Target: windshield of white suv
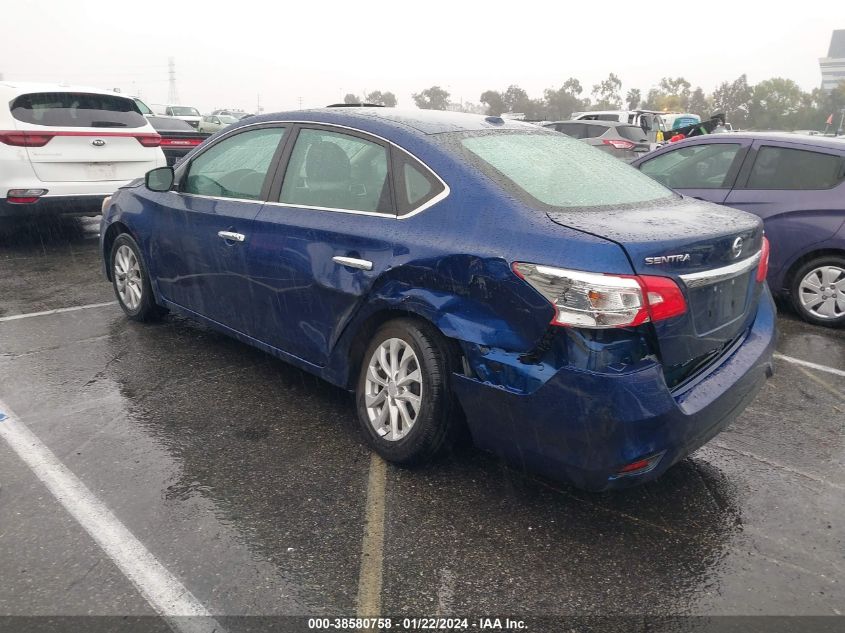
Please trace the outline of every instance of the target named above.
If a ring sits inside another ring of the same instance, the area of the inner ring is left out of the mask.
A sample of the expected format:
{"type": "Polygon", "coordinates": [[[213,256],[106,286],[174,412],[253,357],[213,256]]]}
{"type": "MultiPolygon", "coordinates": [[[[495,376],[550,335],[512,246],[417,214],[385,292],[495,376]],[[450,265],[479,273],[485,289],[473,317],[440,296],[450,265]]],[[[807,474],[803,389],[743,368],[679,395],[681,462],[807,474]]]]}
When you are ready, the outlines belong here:
{"type": "Polygon", "coordinates": [[[494,180],[501,182],[503,177],[521,191],[543,204],[556,207],[571,208],[614,206],[666,200],[677,196],[673,192],[616,158],[577,140],[558,133],[503,130],[479,134],[465,135],[460,140],[460,146],[469,152],[474,164],[494,180]]]}

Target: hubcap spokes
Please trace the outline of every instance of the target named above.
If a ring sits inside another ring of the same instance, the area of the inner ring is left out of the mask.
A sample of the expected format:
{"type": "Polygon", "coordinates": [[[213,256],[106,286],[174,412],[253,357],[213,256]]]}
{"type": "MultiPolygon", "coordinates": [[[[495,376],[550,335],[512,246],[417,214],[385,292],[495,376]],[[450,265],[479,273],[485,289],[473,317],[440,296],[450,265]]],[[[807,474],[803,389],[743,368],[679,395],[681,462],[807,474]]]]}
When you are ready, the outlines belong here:
{"type": "Polygon", "coordinates": [[[410,345],[398,338],[392,338],[383,342],[375,351],[369,361],[365,386],[365,404],[370,424],[379,436],[390,441],[398,441],[408,434],[416,421],[422,404],[422,382],[421,369],[416,355],[410,345]]]}
{"type": "Polygon", "coordinates": [[[117,250],[114,261],[114,277],[119,296],[123,304],[131,310],[135,310],[140,304],[142,296],[142,287],[140,266],[138,260],[130,246],[122,245],[117,250]]]}
{"type": "Polygon", "coordinates": [[[845,269],[838,266],[829,265],[817,268],[809,272],[802,280],[799,286],[799,298],[804,309],[818,318],[823,319],[835,319],[845,315],[845,269]]]}

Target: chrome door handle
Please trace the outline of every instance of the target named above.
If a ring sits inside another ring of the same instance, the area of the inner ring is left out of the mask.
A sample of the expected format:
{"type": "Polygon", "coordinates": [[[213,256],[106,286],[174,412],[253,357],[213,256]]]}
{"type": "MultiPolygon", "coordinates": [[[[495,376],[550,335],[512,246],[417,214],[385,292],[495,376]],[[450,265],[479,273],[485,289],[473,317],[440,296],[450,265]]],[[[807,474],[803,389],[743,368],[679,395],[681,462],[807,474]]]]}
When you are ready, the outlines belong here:
{"type": "Polygon", "coordinates": [[[217,236],[225,240],[239,242],[245,242],[245,235],[239,233],[228,231],[218,231],[217,236]]]}
{"type": "Polygon", "coordinates": [[[372,262],[367,260],[338,256],[332,258],[335,263],[345,266],[367,271],[372,270],[373,266],[372,262]]]}

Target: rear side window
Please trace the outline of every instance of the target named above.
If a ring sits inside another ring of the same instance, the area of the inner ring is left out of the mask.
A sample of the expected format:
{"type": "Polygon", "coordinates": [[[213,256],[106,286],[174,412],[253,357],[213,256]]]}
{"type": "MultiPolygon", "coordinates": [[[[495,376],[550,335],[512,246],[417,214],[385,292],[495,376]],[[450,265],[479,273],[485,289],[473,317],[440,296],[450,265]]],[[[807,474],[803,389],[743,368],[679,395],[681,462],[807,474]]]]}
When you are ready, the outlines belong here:
{"type": "Polygon", "coordinates": [[[827,189],[837,185],[845,176],[845,162],[842,157],[813,151],[771,146],[763,146],[758,151],[746,188],[753,189],[808,190],[827,189]]]}
{"type": "Polygon", "coordinates": [[[632,125],[616,126],[616,132],[623,138],[639,143],[643,143],[648,142],[648,138],[641,127],[632,125]]]}
{"type": "Polygon", "coordinates": [[[388,151],[384,146],[355,136],[315,129],[302,129],[299,133],[287,167],[281,191],[280,202],[300,206],[371,212],[393,213],[388,176],[388,151]]]}
{"type": "Polygon", "coordinates": [[[459,142],[466,151],[469,159],[493,180],[507,186],[502,177],[519,189],[541,203],[560,208],[577,208],[613,206],[671,199],[675,194],[616,158],[589,145],[560,134],[509,132],[502,132],[465,136],[459,142]]]}
{"type": "Polygon", "coordinates": [[[181,190],[184,193],[217,197],[254,200],[259,198],[272,159],[285,132],[285,128],[267,128],[243,132],[220,141],[198,156],[191,162],[181,190]]]}
{"type": "Polygon", "coordinates": [[[146,126],[146,120],[133,100],[114,95],[73,92],[45,92],[20,95],[12,101],[10,108],[14,118],[25,123],[57,127],[133,128],[146,126]]]}
{"type": "Polygon", "coordinates": [[[417,161],[400,150],[393,149],[395,181],[395,194],[398,215],[405,215],[421,207],[441,193],[445,188],[443,184],[432,172],[417,161]]]}
{"type": "Polygon", "coordinates": [[[740,144],[730,143],[716,143],[712,144],[699,144],[680,148],[660,155],[640,165],[640,170],[666,186],[677,189],[718,189],[731,187],[729,175],[741,148],[740,144]]]}

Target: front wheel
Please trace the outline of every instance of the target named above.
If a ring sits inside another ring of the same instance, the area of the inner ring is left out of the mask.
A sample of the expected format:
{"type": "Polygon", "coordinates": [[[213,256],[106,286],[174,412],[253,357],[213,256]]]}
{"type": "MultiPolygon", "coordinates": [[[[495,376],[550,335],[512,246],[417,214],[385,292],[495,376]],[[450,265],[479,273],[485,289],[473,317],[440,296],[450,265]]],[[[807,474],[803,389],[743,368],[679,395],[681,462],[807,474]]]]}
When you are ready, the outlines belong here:
{"type": "Polygon", "coordinates": [[[832,255],[817,258],[802,265],[793,276],[791,295],[793,305],[803,319],[814,324],[831,327],[841,326],[845,325],[845,258],[832,255]]]}
{"type": "Polygon", "coordinates": [[[110,257],[110,266],[113,287],[120,306],[128,317],[137,321],[151,321],[159,318],[168,311],[157,305],[154,298],[148,274],[142,260],[139,247],[135,241],[130,235],[123,233],[116,238],[112,246],[110,257]]]}
{"type": "Polygon", "coordinates": [[[444,452],[456,439],[458,424],[458,408],[448,384],[452,368],[452,359],[446,342],[436,330],[424,323],[409,319],[398,319],[382,326],[374,335],[364,355],[356,392],[357,415],[363,432],[370,446],[387,461],[408,465],[423,463],[444,452]]]}

